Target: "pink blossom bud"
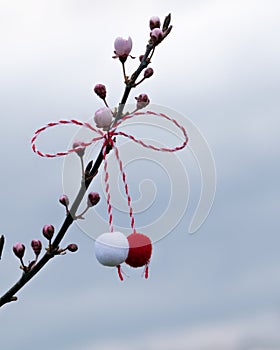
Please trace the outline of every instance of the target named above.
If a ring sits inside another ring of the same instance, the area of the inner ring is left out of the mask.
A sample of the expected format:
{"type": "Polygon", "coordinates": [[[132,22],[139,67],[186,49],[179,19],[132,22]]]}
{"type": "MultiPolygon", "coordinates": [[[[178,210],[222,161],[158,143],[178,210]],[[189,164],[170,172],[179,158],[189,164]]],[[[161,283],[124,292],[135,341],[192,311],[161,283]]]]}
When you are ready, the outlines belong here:
{"type": "Polygon", "coordinates": [[[97,127],[100,128],[109,128],[112,122],[113,115],[111,110],[107,107],[106,107],[98,109],[95,113],[94,117],[94,121],[95,121],[97,127]]]}
{"type": "Polygon", "coordinates": [[[44,225],[43,230],[42,229],[43,234],[46,239],[51,240],[53,236],[54,232],[54,226],[50,225],[44,225]]]}
{"type": "Polygon", "coordinates": [[[36,256],[38,256],[40,253],[42,248],[42,244],[40,240],[34,240],[36,239],[32,240],[31,245],[32,248],[36,256]]]}
{"type": "Polygon", "coordinates": [[[78,250],[78,246],[76,244],[72,243],[73,244],[69,244],[67,247],[67,251],[68,250],[71,252],[76,252],[78,250]]]}
{"type": "Polygon", "coordinates": [[[155,28],[151,31],[150,35],[152,40],[155,45],[159,43],[161,40],[163,36],[163,33],[161,29],[159,28],[155,28]]]}
{"type": "Polygon", "coordinates": [[[85,148],[86,147],[82,146],[82,142],[78,141],[75,141],[72,146],[73,149],[76,149],[77,148],[77,150],[75,150],[75,152],[79,157],[83,157],[83,156],[85,152],[85,148]]]}
{"type": "Polygon", "coordinates": [[[25,250],[25,246],[21,243],[16,243],[13,247],[13,251],[16,256],[20,259],[22,259],[24,255],[25,250]]]}
{"type": "Polygon", "coordinates": [[[88,199],[87,203],[89,207],[95,206],[100,200],[100,195],[96,192],[90,192],[88,195],[88,199]]]}
{"type": "Polygon", "coordinates": [[[151,77],[152,76],[154,72],[152,68],[150,66],[148,69],[147,67],[145,71],[144,72],[144,77],[147,78],[151,77]]]}
{"type": "Polygon", "coordinates": [[[137,97],[134,98],[137,100],[137,109],[141,109],[146,107],[150,102],[150,101],[147,94],[141,94],[137,97]]]}
{"type": "Polygon", "coordinates": [[[123,37],[118,37],[115,39],[114,46],[116,55],[121,56],[127,56],[130,54],[132,47],[132,40],[129,36],[127,40],[122,38],[123,37]]]}
{"type": "Polygon", "coordinates": [[[104,100],[106,97],[106,87],[102,84],[97,84],[96,86],[95,84],[94,91],[100,98],[104,100]]]}
{"type": "Polygon", "coordinates": [[[129,36],[127,40],[122,38],[123,37],[117,37],[115,40],[114,45],[116,57],[120,57],[118,58],[124,63],[127,58],[127,57],[130,53],[132,48],[132,40],[129,36]]]}
{"type": "Polygon", "coordinates": [[[63,206],[68,207],[69,203],[69,199],[67,195],[62,195],[59,199],[59,201],[63,206]]]}
{"type": "Polygon", "coordinates": [[[139,60],[141,63],[144,57],[144,55],[140,55],[139,58],[139,60]]]}
{"type": "Polygon", "coordinates": [[[160,24],[161,25],[159,17],[155,16],[151,17],[149,24],[150,24],[150,29],[153,30],[155,28],[160,28],[160,24]]]}

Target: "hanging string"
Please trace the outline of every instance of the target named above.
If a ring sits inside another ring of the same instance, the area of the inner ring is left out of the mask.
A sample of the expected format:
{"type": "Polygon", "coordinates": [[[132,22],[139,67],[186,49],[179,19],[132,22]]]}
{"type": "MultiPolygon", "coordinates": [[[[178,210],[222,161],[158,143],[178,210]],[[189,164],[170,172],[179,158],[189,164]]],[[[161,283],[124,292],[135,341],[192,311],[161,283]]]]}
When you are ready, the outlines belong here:
{"type": "Polygon", "coordinates": [[[118,149],[115,145],[110,133],[108,133],[105,139],[103,146],[104,174],[105,172],[105,189],[107,200],[107,209],[109,218],[110,232],[113,232],[113,228],[112,221],[113,220],[111,200],[109,181],[109,177],[107,157],[106,146],[109,145],[114,149],[117,161],[119,165],[120,171],[122,176],[122,180],[124,184],[125,191],[127,199],[127,203],[129,208],[129,216],[130,214],[132,232],[136,234],[135,225],[135,221],[133,213],[133,211],[131,203],[131,197],[129,193],[128,184],[126,180],[126,175],[123,169],[123,164],[120,158],[118,149]]]}
{"type": "MultiPolygon", "coordinates": [[[[112,223],[113,219],[112,210],[110,190],[109,183],[109,179],[108,164],[106,155],[107,155],[106,149],[109,144],[115,151],[116,158],[118,162],[121,173],[127,199],[129,209],[129,213],[131,220],[131,224],[132,232],[136,234],[135,225],[135,221],[132,207],[131,203],[131,199],[128,188],[128,185],[126,181],[126,175],[123,169],[123,165],[121,160],[119,156],[119,152],[117,147],[115,145],[110,133],[108,133],[105,139],[103,146],[103,158],[104,162],[105,182],[105,189],[107,200],[107,207],[109,220],[110,232],[114,232],[113,224],[112,223]]],[[[118,275],[121,281],[123,281],[123,272],[121,268],[121,265],[117,265],[117,269],[118,275]]],[[[145,272],[145,276],[147,279],[148,274],[147,270],[148,268],[146,267],[145,272]]]]}
{"type": "Polygon", "coordinates": [[[116,158],[119,164],[120,170],[122,175],[122,179],[124,184],[125,191],[127,199],[127,201],[129,209],[129,216],[130,214],[132,232],[135,233],[136,233],[135,226],[135,221],[133,213],[133,211],[131,203],[131,197],[129,193],[128,186],[126,179],[126,175],[123,169],[123,164],[119,156],[119,152],[117,147],[114,144],[115,155],[116,153],[116,158]]]}
{"type": "Polygon", "coordinates": [[[110,232],[114,232],[113,223],[112,207],[111,202],[110,188],[109,181],[108,163],[107,160],[107,154],[106,149],[109,142],[111,146],[112,145],[111,141],[114,142],[111,140],[106,138],[103,144],[103,157],[104,163],[105,183],[105,189],[107,200],[107,207],[109,222],[110,232]]]}
{"type": "Polygon", "coordinates": [[[145,267],[144,270],[145,279],[148,279],[149,275],[149,262],[148,262],[145,267]]]}
{"type": "Polygon", "coordinates": [[[124,280],[122,272],[121,265],[118,265],[117,268],[118,275],[121,281],[123,281],[124,280]]]}

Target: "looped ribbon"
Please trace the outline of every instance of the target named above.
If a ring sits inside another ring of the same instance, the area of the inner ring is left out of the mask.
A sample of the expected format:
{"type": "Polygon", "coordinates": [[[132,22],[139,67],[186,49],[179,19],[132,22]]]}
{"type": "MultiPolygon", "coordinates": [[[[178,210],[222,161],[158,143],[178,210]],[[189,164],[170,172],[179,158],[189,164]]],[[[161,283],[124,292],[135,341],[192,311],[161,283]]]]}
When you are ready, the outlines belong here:
{"type": "Polygon", "coordinates": [[[115,124],[113,129],[107,132],[103,132],[101,129],[95,128],[87,122],[82,122],[74,119],[68,120],[60,120],[56,122],[51,122],[35,131],[34,135],[31,140],[31,146],[33,151],[37,154],[42,157],[52,158],[56,157],[65,156],[69,154],[77,151],[77,148],[72,148],[68,150],[51,154],[52,153],[44,153],[37,149],[35,142],[40,134],[49,128],[60,125],[67,125],[71,124],[87,128],[96,133],[100,135],[93,138],[88,142],[80,142],[80,147],[87,147],[96,142],[103,139],[107,140],[111,139],[115,136],[119,135],[128,138],[134,142],[144,147],[157,151],[170,152],[174,152],[178,151],[182,149],[187,146],[188,141],[188,137],[185,128],[176,121],[165,114],[161,113],[157,113],[152,111],[147,111],[145,112],[136,112],[130,115],[125,116],[119,121],[115,124]],[[140,115],[154,116],[158,116],[166,119],[170,121],[178,128],[183,132],[184,142],[179,146],[172,148],[162,147],[158,147],[145,143],[144,141],[122,131],[117,131],[117,127],[124,122],[124,121],[140,115]]]}
{"type": "MultiPolygon", "coordinates": [[[[144,147],[150,149],[157,151],[170,152],[175,152],[185,148],[188,142],[188,137],[185,128],[176,121],[165,114],[149,111],[145,112],[136,112],[130,115],[125,116],[118,122],[114,125],[113,129],[103,133],[100,129],[95,128],[87,122],[82,122],[74,119],[68,120],[61,120],[49,123],[35,132],[31,142],[31,146],[33,151],[40,156],[50,158],[65,156],[76,151],[80,148],[84,148],[89,146],[95,142],[103,139],[104,140],[102,148],[103,152],[105,179],[105,189],[107,200],[107,208],[109,220],[110,232],[114,232],[111,200],[107,156],[107,151],[106,151],[108,144],[114,151],[119,167],[121,173],[127,200],[127,204],[129,209],[130,222],[132,233],[136,233],[134,216],[128,186],[126,179],[126,175],[123,169],[123,164],[120,158],[119,151],[115,144],[114,139],[115,136],[123,136],[144,147]],[[159,116],[170,121],[183,132],[184,140],[182,144],[173,148],[159,147],[145,143],[144,141],[122,131],[117,131],[117,127],[124,122],[124,121],[139,115],[159,116]],[[69,150],[52,154],[48,153],[44,153],[37,149],[35,142],[40,134],[47,129],[59,125],[66,125],[69,124],[73,124],[78,126],[85,127],[99,134],[99,136],[93,138],[88,142],[79,142],[79,147],[69,149],[69,150]]],[[[117,266],[120,279],[123,280],[120,266],[117,266]]],[[[148,263],[145,268],[145,276],[147,279],[148,273],[148,263]]]]}

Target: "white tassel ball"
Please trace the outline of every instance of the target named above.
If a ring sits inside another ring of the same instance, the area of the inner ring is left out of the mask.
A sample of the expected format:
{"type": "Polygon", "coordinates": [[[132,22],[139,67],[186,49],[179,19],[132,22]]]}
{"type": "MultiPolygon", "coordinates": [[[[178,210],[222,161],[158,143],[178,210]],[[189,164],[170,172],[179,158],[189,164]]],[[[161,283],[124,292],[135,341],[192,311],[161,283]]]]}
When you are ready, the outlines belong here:
{"type": "Polygon", "coordinates": [[[127,237],[123,233],[119,232],[107,232],[109,233],[104,233],[99,236],[96,240],[95,245],[95,254],[97,259],[102,265],[112,267],[117,266],[123,263],[127,258],[129,250],[129,245],[127,237]]]}

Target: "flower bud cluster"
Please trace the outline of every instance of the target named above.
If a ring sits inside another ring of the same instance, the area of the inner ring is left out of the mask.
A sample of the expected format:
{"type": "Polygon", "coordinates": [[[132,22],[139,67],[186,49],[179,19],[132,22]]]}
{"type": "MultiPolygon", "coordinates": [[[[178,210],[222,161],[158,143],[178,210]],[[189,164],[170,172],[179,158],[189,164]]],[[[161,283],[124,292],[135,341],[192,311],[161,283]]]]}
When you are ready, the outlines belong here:
{"type": "MultiPolygon", "coordinates": [[[[154,73],[153,69],[150,67],[146,68],[142,79],[138,82],[133,81],[133,74],[131,80],[126,74],[124,64],[128,56],[132,57],[130,54],[133,45],[131,37],[125,38],[121,37],[117,37],[114,42],[114,54],[113,58],[119,58],[123,66],[124,80],[127,85],[132,83],[132,87],[135,87],[141,83],[146,79],[151,77],[154,73]]],[[[95,113],[94,118],[97,127],[100,128],[107,132],[112,124],[114,116],[106,101],[106,87],[102,84],[96,84],[93,91],[105,102],[106,107],[98,109],[95,113]]],[[[161,27],[161,19],[157,16],[151,17],[149,21],[150,33],[150,39],[149,43],[155,47],[168,35],[172,28],[172,26],[170,26],[171,16],[169,15],[165,17],[163,25],[161,27]]],[[[151,102],[146,94],[141,94],[137,97],[135,97],[137,101],[137,109],[141,109],[147,106],[151,102]]],[[[138,56],[140,61],[145,68],[151,61],[154,50],[154,48],[151,54],[142,55],[138,56]]]]}
{"type": "Polygon", "coordinates": [[[35,260],[30,261],[26,267],[24,263],[23,260],[23,259],[25,252],[25,246],[24,244],[19,242],[14,244],[13,249],[13,251],[16,257],[21,261],[21,265],[20,267],[24,272],[28,272],[29,271],[34,267],[41,252],[42,248],[42,244],[40,240],[34,239],[31,242],[31,246],[33,251],[35,255],[35,260]]]}
{"type": "Polygon", "coordinates": [[[171,19],[171,15],[169,14],[165,19],[161,29],[161,23],[159,17],[155,16],[150,19],[150,27],[151,31],[150,33],[151,41],[155,47],[157,45],[171,32],[172,26],[170,26],[171,19]]]}

